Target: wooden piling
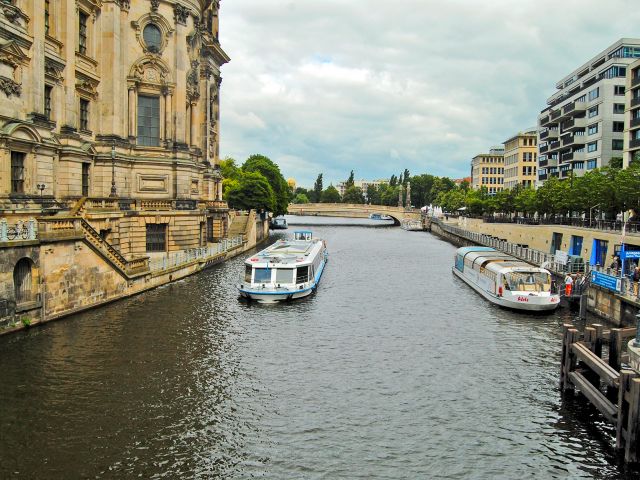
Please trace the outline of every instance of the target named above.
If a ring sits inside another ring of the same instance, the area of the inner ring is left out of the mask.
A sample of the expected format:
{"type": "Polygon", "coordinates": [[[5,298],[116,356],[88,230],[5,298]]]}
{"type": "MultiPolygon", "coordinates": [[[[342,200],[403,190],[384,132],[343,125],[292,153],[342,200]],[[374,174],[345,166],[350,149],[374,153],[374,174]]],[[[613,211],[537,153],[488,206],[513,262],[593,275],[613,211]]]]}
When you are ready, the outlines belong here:
{"type": "Polygon", "coordinates": [[[602,358],[602,354],[604,339],[604,326],[601,324],[592,324],[592,327],[595,328],[596,332],[595,348],[593,350],[596,355],[602,358]]]}
{"type": "Polygon", "coordinates": [[[633,378],[630,382],[630,393],[627,429],[627,437],[625,443],[625,462],[637,462],[640,458],[638,447],[639,446],[637,436],[639,432],[638,423],[640,420],[640,378],[633,378]]]}
{"type": "Polygon", "coordinates": [[[617,328],[613,328],[610,333],[609,350],[609,365],[616,370],[620,370],[621,362],[621,355],[623,346],[621,329],[617,328]]]}
{"type": "Polygon", "coordinates": [[[563,344],[561,375],[560,387],[562,392],[574,392],[574,387],[570,379],[569,374],[575,369],[576,363],[576,357],[572,350],[572,344],[580,340],[580,335],[577,329],[574,328],[573,325],[565,324],[565,334],[563,344]]]}

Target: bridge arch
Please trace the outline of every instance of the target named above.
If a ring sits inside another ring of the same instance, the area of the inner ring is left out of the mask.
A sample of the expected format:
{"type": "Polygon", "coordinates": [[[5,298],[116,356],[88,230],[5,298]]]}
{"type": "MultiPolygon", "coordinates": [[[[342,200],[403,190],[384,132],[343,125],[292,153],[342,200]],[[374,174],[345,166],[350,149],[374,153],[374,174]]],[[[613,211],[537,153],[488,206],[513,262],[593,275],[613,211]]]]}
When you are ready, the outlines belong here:
{"type": "Polygon", "coordinates": [[[395,226],[400,225],[402,220],[406,218],[417,219],[421,219],[421,213],[417,210],[407,210],[402,207],[396,207],[376,205],[356,204],[330,203],[310,203],[306,204],[290,204],[288,210],[291,215],[304,215],[327,216],[340,217],[363,218],[368,218],[370,214],[377,213],[390,216],[393,220],[395,226]]]}

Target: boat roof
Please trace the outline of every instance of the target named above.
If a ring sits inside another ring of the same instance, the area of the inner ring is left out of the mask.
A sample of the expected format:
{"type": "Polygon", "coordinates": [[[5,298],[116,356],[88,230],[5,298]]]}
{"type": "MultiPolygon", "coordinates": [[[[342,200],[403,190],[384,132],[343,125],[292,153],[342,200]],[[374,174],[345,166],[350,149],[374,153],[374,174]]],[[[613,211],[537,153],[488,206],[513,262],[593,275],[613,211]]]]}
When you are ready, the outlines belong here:
{"type": "Polygon", "coordinates": [[[315,256],[310,255],[315,249],[319,249],[323,240],[316,239],[314,240],[280,240],[249,258],[245,262],[246,264],[265,263],[272,263],[289,264],[299,263],[315,256]]]}
{"type": "Polygon", "coordinates": [[[294,230],[294,234],[299,233],[308,234],[306,233],[311,234],[312,234],[312,231],[310,230],[294,230]]]}
{"type": "Polygon", "coordinates": [[[462,247],[457,250],[457,254],[461,255],[465,255],[466,253],[473,252],[486,252],[493,251],[491,252],[496,252],[498,251],[493,248],[489,247],[473,246],[469,246],[471,247],[462,247]]]}

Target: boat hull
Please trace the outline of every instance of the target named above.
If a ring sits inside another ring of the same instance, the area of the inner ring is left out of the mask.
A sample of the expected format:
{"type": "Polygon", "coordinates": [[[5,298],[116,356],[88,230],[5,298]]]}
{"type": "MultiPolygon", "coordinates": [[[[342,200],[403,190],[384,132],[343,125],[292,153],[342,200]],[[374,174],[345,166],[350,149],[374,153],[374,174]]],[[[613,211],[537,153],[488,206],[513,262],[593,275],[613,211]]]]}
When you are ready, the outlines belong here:
{"type": "Polygon", "coordinates": [[[523,293],[522,295],[516,295],[516,300],[496,295],[483,289],[468,278],[453,266],[452,272],[486,299],[491,302],[502,307],[515,310],[539,312],[549,312],[555,310],[559,305],[559,301],[556,297],[544,296],[529,296],[523,293]],[[518,296],[520,299],[527,301],[517,301],[518,296]]]}

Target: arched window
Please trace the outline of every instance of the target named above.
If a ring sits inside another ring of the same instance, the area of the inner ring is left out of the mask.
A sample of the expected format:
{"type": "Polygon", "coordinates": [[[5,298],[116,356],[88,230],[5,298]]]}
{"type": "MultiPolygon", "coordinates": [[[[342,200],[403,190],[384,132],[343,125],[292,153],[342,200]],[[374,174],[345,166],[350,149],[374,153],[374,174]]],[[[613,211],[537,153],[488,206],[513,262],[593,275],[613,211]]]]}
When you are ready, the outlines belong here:
{"type": "Polygon", "coordinates": [[[15,292],[15,300],[17,304],[31,301],[33,299],[32,282],[32,261],[27,258],[23,258],[18,261],[14,269],[13,276],[15,292]]]}
{"type": "Polygon", "coordinates": [[[144,27],[143,32],[143,39],[146,46],[149,51],[156,53],[160,51],[162,43],[161,32],[160,28],[154,24],[150,23],[144,27]]]}

